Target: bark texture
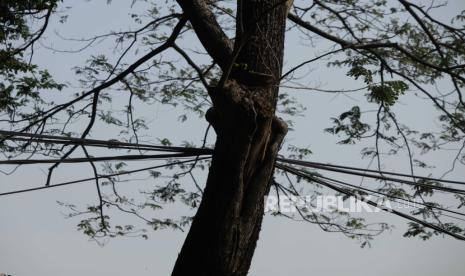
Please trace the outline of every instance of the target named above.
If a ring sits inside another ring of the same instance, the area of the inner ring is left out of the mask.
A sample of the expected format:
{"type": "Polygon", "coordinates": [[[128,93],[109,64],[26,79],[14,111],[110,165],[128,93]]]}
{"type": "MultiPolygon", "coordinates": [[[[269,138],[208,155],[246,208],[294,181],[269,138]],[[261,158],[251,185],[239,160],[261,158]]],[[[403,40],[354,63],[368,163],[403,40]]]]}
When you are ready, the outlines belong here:
{"type": "MultiPolygon", "coordinates": [[[[215,129],[217,136],[212,162],[202,200],[175,265],[172,275],[215,275],[247,275],[259,235],[263,216],[264,196],[268,193],[278,150],[287,131],[285,123],[275,116],[277,93],[282,67],[286,11],[285,1],[275,0],[267,1],[263,0],[245,1],[238,1],[237,32],[233,53],[228,57],[222,57],[220,62],[230,60],[230,65],[222,64],[223,71],[231,74],[217,87],[210,89],[209,93],[214,106],[207,112],[207,119],[215,129]]],[[[214,53],[230,51],[215,49],[215,45],[204,45],[210,41],[199,36],[207,51],[214,53]]],[[[216,45],[224,39],[213,39],[216,45]]],[[[202,27],[198,18],[194,22],[202,27]]],[[[219,29],[211,26],[207,29],[219,29]]]]}

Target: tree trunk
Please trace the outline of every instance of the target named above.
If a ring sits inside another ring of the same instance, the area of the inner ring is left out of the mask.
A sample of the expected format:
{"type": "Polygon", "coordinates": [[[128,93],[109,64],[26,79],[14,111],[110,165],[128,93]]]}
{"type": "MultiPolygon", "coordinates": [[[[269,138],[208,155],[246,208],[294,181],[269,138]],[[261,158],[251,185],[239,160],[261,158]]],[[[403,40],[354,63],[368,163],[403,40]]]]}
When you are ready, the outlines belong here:
{"type": "Polygon", "coordinates": [[[283,54],[286,11],[285,2],[278,0],[269,1],[261,0],[249,1],[238,1],[237,32],[234,49],[236,54],[235,63],[231,66],[230,77],[209,92],[214,106],[207,112],[207,119],[215,129],[217,136],[212,162],[202,200],[173,270],[172,276],[189,275],[203,276],[208,275],[247,275],[260,232],[264,207],[264,196],[268,193],[278,150],[287,131],[285,123],[275,116],[279,79],[281,75],[283,54]]]}

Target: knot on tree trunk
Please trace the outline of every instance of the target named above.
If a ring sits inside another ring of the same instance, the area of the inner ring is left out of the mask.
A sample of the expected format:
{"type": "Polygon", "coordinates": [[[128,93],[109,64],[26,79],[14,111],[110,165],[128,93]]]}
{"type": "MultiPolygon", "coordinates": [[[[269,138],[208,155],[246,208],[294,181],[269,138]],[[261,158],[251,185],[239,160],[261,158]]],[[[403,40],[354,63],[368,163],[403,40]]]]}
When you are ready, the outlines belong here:
{"type": "Polygon", "coordinates": [[[247,89],[235,81],[227,81],[223,87],[211,89],[210,94],[214,105],[207,113],[206,117],[217,133],[217,138],[207,183],[201,203],[173,272],[174,276],[189,275],[190,271],[195,271],[197,275],[246,275],[250,264],[263,219],[264,197],[269,190],[277,154],[287,130],[287,124],[273,114],[274,110],[268,102],[272,102],[266,96],[271,89],[247,89]]]}
{"type": "Polygon", "coordinates": [[[209,93],[214,106],[207,111],[206,118],[213,127],[218,135],[231,135],[231,133],[239,131],[248,136],[252,137],[258,125],[262,124],[262,122],[269,121],[273,118],[275,109],[273,101],[270,101],[273,91],[268,86],[260,87],[248,87],[234,80],[227,80],[222,87],[215,87],[210,89],[209,93]]]}

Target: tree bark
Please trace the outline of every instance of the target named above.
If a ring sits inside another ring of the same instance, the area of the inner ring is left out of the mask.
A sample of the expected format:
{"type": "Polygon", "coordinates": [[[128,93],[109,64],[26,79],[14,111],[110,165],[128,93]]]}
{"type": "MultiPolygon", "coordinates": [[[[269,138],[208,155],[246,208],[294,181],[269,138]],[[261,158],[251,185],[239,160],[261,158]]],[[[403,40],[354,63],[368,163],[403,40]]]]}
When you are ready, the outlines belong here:
{"type": "Polygon", "coordinates": [[[275,116],[276,102],[282,67],[286,13],[285,1],[279,0],[243,0],[238,2],[237,29],[233,55],[230,59],[230,72],[222,66],[224,74],[230,74],[223,83],[209,91],[213,104],[206,117],[214,128],[217,136],[212,162],[202,200],[177,260],[172,275],[176,276],[185,275],[226,275],[247,275],[261,228],[264,206],[264,196],[268,193],[278,150],[287,131],[286,124],[275,116]]]}

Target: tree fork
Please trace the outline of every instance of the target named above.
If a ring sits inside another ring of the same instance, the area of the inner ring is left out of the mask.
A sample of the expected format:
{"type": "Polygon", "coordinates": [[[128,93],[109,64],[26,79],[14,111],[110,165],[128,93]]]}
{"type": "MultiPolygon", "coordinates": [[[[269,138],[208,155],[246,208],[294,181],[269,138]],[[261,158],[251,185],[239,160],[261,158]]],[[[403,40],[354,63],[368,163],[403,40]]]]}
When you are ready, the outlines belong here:
{"type": "Polygon", "coordinates": [[[264,196],[268,193],[273,174],[276,157],[287,130],[286,124],[275,116],[276,104],[284,50],[284,36],[287,11],[284,0],[239,0],[238,5],[238,13],[236,24],[236,38],[234,47],[238,57],[230,59],[232,68],[231,76],[226,75],[224,82],[208,91],[214,105],[205,116],[215,129],[217,137],[211,165],[203,197],[173,270],[172,276],[191,275],[241,276],[247,274],[260,232],[264,209],[264,196]]]}

